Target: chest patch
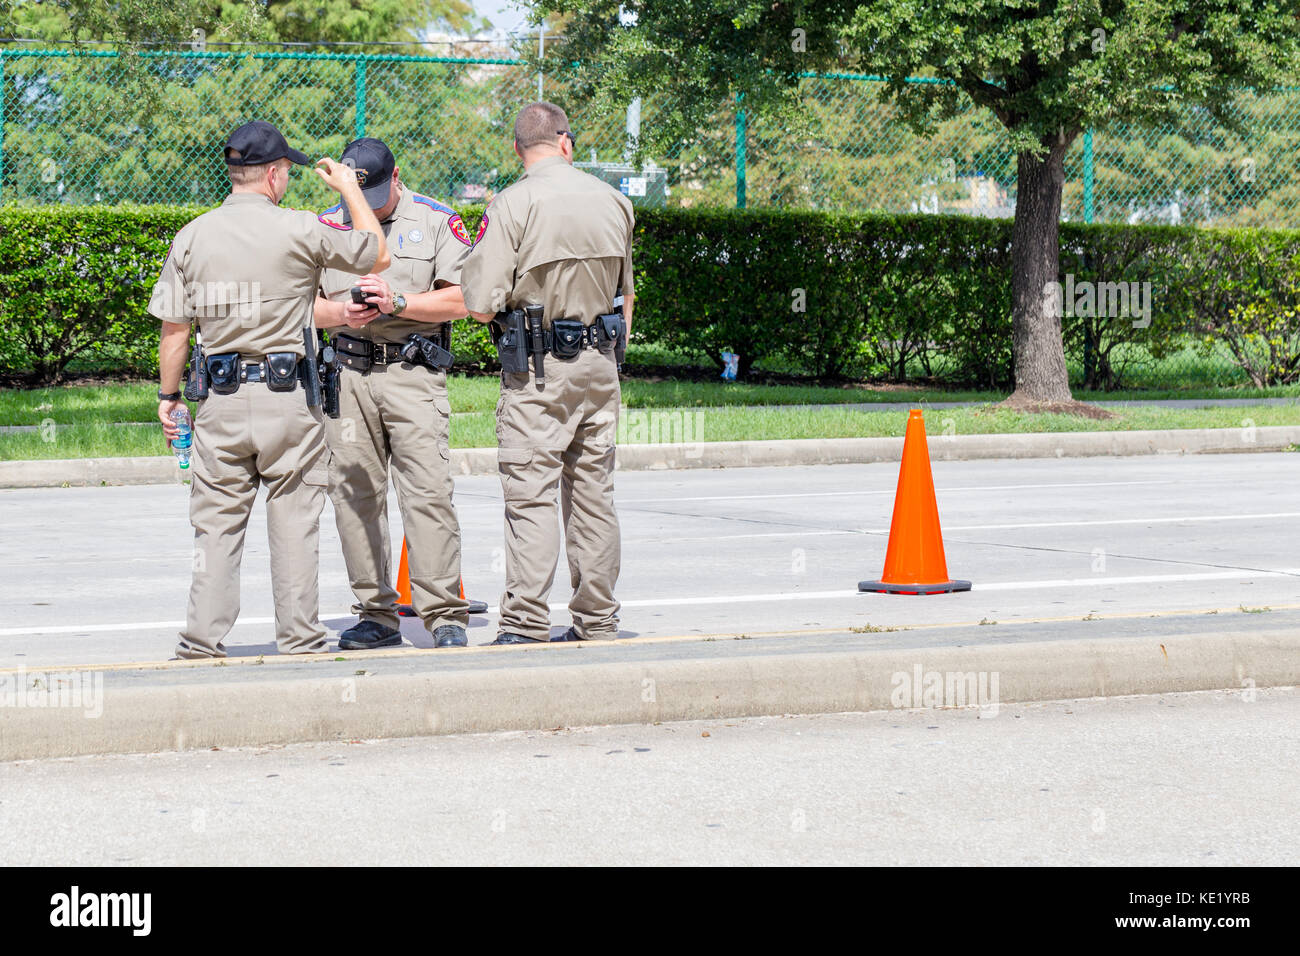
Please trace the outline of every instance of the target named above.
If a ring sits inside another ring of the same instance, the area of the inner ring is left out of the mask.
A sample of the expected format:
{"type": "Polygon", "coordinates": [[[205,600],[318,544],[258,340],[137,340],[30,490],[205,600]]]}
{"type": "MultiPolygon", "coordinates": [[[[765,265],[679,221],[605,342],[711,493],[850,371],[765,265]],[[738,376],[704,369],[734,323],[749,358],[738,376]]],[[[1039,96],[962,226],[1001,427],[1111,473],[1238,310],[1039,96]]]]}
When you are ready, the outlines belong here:
{"type": "Polygon", "coordinates": [[[422,230],[418,229],[411,229],[407,235],[407,239],[413,243],[418,243],[422,241],[424,237],[422,230]]]}

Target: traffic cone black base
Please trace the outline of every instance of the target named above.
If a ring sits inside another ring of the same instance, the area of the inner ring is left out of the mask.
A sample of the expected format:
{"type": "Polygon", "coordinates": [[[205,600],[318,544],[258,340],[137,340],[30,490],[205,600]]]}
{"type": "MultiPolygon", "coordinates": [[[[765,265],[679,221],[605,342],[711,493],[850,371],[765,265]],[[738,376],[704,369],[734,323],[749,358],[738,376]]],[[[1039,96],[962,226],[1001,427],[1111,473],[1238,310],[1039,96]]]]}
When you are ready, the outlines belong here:
{"type": "Polygon", "coordinates": [[[859,592],[922,595],[970,591],[972,587],[971,581],[954,580],[937,584],[907,584],[887,583],[879,581],[865,581],[859,582],[858,587],[859,592]]]}

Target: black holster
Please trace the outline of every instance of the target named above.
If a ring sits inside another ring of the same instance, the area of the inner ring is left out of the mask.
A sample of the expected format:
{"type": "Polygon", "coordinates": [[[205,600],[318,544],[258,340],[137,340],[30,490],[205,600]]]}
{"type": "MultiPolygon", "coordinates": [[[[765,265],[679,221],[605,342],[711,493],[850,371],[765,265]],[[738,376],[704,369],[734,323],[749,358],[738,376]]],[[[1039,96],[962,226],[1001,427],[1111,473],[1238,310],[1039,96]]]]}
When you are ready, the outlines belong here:
{"type": "Polygon", "coordinates": [[[508,312],[498,313],[492,324],[501,367],[504,373],[523,374],[528,370],[528,339],[524,310],[516,309],[508,312]]]}
{"type": "Polygon", "coordinates": [[[321,375],[322,411],[328,418],[337,419],[340,415],[340,371],[335,347],[326,339],[324,331],[318,331],[320,373],[321,375]]]}
{"type": "Polygon", "coordinates": [[[425,365],[435,370],[449,370],[454,364],[454,355],[438,341],[430,337],[411,332],[401,350],[401,357],[407,362],[414,365],[425,365]]]}

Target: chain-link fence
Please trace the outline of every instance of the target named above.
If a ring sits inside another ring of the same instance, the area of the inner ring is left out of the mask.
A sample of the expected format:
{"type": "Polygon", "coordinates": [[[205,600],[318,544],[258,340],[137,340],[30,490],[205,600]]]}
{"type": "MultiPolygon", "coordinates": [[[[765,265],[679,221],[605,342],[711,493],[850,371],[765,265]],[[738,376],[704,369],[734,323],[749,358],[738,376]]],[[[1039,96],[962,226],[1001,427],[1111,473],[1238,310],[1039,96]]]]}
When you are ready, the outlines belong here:
{"type": "MultiPolygon", "coordinates": [[[[27,203],[219,202],[227,187],[219,150],[229,129],[247,118],[269,119],[309,155],[335,155],[355,135],[379,136],[392,146],[408,182],[424,192],[457,202],[481,201],[511,182],[520,172],[509,137],[517,108],[542,93],[563,103],[562,74],[540,75],[516,59],[283,52],[160,52],[143,54],[143,68],[162,81],[155,99],[133,97],[124,61],[114,53],[0,48],[0,201],[27,203]]],[[[720,104],[717,125],[674,157],[652,157],[667,185],[666,193],[648,190],[648,200],[680,205],[782,206],[855,210],[957,212],[1006,217],[1014,211],[1016,162],[999,122],[986,110],[973,108],[924,137],[912,132],[878,101],[880,79],[855,75],[818,75],[804,78],[805,125],[794,134],[772,122],[748,118],[741,104],[720,104]]],[[[1122,127],[1079,137],[1067,156],[1063,217],[1070,220],[1175,222],[1300,227],[1300,89],[1259,94],[1243,92],[1236,103],[1245,133],[1224,129],[1198,107],[1187,107],[1176,124],[1151,129],[1122,127]]],[[[616,168],[626,159],[626,116],[585,116],[573,114],[580,161],[616,168]]],[[[310,208],[326,199],[322,186],[299,178],[286,201],[310,208]]],[[[652,97],[643,110],[642,126],[655,123],[652,97]]]]}

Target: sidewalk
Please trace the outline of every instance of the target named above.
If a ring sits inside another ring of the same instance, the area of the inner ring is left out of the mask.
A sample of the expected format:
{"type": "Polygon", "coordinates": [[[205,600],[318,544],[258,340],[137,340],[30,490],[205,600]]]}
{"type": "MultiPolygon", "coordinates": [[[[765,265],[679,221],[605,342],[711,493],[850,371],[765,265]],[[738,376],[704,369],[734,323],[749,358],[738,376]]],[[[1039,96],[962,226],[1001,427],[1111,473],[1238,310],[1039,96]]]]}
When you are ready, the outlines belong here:
{"type": "MultiPolygon", "coordinates": [[[[1287,451],[1300,444],[1299,425],[1246,428],[954,435],[932,435],[928,441],[931,459],[949,461],[989,459],[1073,458],[1100,456],[1174,455],[1210,453],[1287,451]]],[[[668,469],[724,468],[894,462],[900,461],[903,437],[711,442],[680,444],[623,444],[618,447],[617,466],[620,471],[654,471],[668,469]]],[[[0,488],[24,488],[175,483],[183,479],[171,455],[154,457],[57,460],[0,461],[0,488]]],[[[496,475],[496,448],[451,449],[452,472],[461,475],[496,475]]]]}

